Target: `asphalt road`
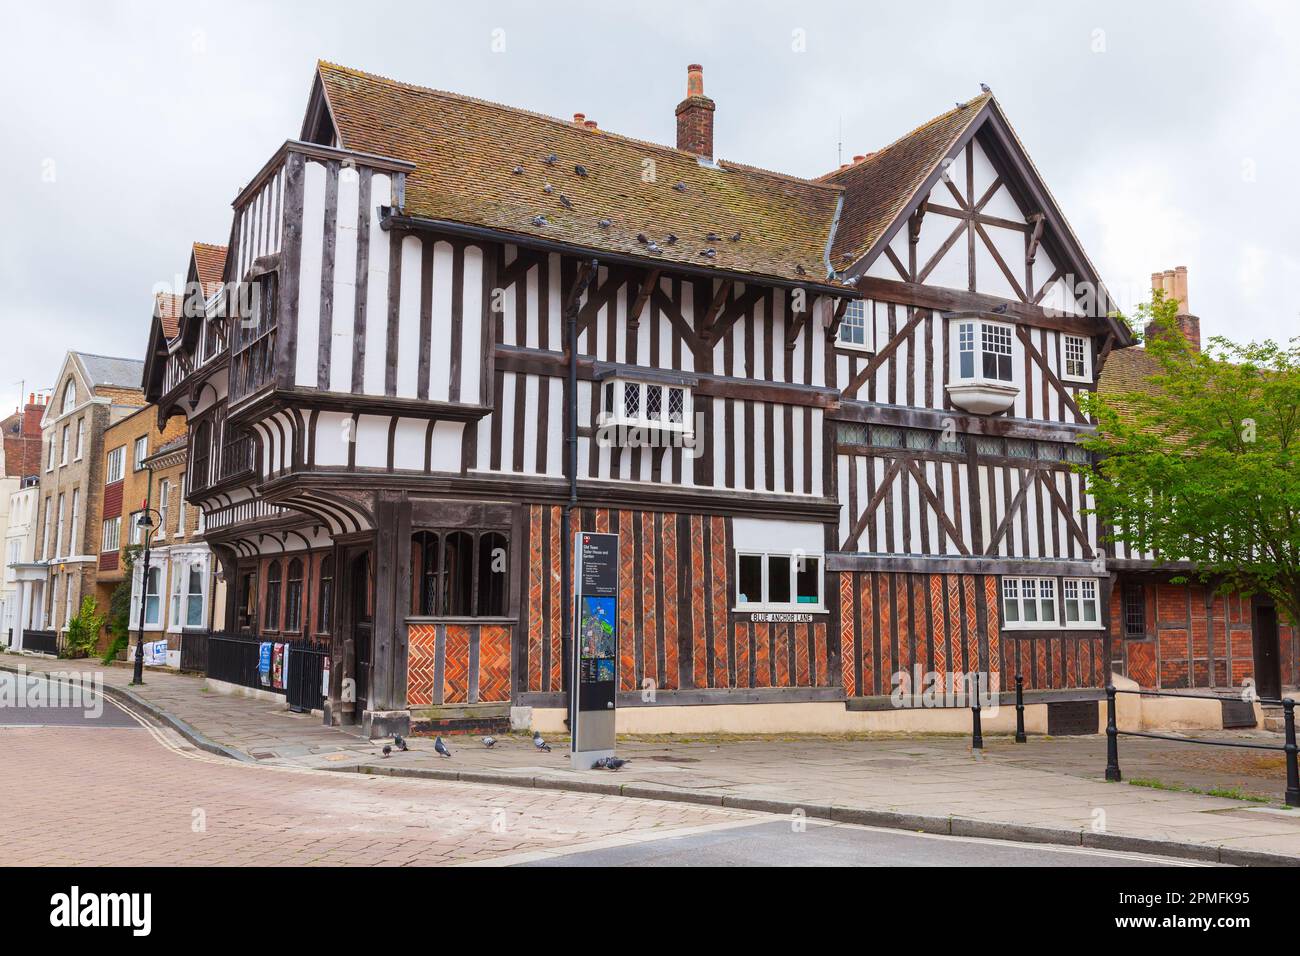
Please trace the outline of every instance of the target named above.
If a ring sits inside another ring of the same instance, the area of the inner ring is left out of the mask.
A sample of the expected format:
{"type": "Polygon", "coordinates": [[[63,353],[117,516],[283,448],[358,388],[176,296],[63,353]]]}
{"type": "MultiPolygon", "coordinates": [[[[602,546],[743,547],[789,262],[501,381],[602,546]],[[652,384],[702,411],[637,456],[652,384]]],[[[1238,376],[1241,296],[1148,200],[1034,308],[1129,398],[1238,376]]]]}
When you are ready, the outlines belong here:
{"type": "Polygon", "coordinates": [[[139,723],[108,697],[90,691],[73,693],[63,686],[35,676],[20,677],[8,672],[0,672],[0,717],[0,727],[101,727],[142,729],[139,723]]]}
{"type": "Polygon", "coordinates": [[[807,822],[803,832],[796,831],[788,819],[629,845],[568,854],[543,861],[527,861],[519,866],[605,867],[850,866],[924,867],[933,866],[990,867],[1134,867],[1182,865],[1177,861],[1149,856],[1040,845],[916,834],[897,830],[807,822]]]}

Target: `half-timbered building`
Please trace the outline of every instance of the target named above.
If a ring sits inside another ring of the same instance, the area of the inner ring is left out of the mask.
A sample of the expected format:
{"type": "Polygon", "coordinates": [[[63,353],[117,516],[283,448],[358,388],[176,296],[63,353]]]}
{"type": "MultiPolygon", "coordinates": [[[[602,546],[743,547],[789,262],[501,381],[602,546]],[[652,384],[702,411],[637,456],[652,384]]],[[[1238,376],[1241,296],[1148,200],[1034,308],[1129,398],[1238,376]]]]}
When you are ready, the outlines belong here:
{"type": "Polygon", "coordinates": [[[189,418],[189,501],[201,507],[227,583],[227,628],[321,640],[333,657],[327,719],[381,733],[429,718],[502,716],[556,728],[566,713],[564,527],[619,533],[618,715],[622,729],[795,727],[886,706],[899,672],[984,672],[995,688],[1020,672],[1036,691],[1102,686],[1109,671],[1110,583],[1102,539],[1074,465],[1087,421],[1078,406],[1115,349],[1132,345],[1097,274],[993,96],[987,92],[817,180],[797,178],[714,158],[714,105],[692,65],[673,148],[611,134],[578,113],[571,122],[319,63],[299,138],[285,143],[239,193],[216,288],[192,258],[187,307],[177,335],[152,337],[145,385],[162,414],[189,418]]]}

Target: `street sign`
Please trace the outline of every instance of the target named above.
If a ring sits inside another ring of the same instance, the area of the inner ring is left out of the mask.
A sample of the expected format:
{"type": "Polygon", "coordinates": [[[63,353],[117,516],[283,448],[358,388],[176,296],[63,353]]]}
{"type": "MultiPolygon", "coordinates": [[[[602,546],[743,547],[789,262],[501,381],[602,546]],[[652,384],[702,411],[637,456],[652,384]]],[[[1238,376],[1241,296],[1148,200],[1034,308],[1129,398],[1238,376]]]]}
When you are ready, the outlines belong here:
{"type": "Polygon", "coordinates": [[[577,690],[572,732],[571,759],[575,769],[590,769],[597,759],[615,754],[615,698],[617,686],[618,616],[618,534],[576,532],[574,538],[574,557],[573,680],[571,686],[577,690]]]}

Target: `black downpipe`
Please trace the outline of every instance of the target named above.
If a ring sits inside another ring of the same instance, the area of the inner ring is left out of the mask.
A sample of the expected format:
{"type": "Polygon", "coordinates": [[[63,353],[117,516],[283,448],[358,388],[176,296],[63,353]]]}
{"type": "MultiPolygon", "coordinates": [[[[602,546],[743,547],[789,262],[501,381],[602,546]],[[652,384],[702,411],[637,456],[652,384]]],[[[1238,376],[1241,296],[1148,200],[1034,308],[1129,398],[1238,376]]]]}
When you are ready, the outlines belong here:
{"type": "Polygon", "coordinates": [[[571,733],[575,725],[577,698],[573,692],[575,663],[571,654],[572,638],[571,631],[574,608],[573,593],[573,564],[571,552],[572,528],[572,513],[578,502],[577,469],[578,428],[577,419],[577,317],[581,307],[582,296],[596,276],[599,262],[595,258],[585,263],[576,280],[565,309],[565,335],[568,360],[566,395],[566,468],[568,480],[568,498],[562,512],[561,543],[562,585],[562,652],[565,665],[562,669],[568,716],[567,723],[571,733]]]}

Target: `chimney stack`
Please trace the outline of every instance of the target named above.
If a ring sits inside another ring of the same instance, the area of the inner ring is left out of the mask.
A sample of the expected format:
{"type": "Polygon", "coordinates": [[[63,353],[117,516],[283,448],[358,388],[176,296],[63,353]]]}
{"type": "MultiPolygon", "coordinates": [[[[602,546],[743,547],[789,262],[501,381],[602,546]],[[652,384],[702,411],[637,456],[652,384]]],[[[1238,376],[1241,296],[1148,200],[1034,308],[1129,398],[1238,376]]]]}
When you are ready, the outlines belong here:
{"type": "Polygon", "coordinates": [[[677,123],[677,148],[712,161],[713,155],[713,115],[716,108],[714,101],[703,94],[703,69],[701,65],[691,63],[688,67],[688,82],[686,98],[677,106],[675,112],[677,123]]]}
{"type": "Polygon", "coordinates": [[[573,121],[575,125],[582,126],[585,120],[585,114],[576,111],[573,115],[573,121]]]}
{"type": "MultiPolygon", "coordinates": [[[[1200,321],[1198,317],[1190,313],[1188,303],[1187,266],[1179,266],[1174,269],[1153,273],[1151,278],[1153,291],[1163,291],[1165,301],[1177,301],[1176,325],[1195,351],[1200,352],[1201,344],[1200,321]]],[[[1148,339],[1155,331],[1149,323],[1146,330],[1148,339]]]]}

